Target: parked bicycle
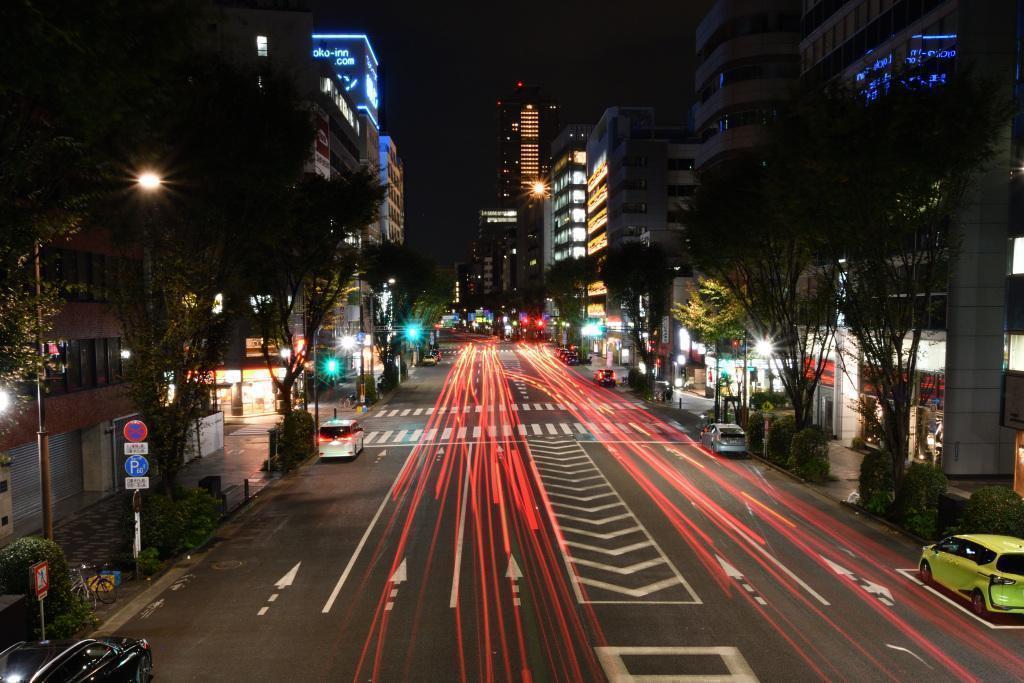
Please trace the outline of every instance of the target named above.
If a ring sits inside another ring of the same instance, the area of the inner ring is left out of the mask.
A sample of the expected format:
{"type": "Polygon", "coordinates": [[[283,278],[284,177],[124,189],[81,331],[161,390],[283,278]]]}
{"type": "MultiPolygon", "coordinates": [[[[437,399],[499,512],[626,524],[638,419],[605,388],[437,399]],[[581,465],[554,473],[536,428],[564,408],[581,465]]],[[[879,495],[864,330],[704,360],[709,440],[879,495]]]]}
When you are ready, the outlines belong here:
{"type": "Polygon", "coordinates": [[[114,580],[91,565],[83,564],[74,569],[72,577],[72,592],[84,599],[91,601],[94,608],[100,603],[107,604],[112,604],[116,600],[114,580]]]}

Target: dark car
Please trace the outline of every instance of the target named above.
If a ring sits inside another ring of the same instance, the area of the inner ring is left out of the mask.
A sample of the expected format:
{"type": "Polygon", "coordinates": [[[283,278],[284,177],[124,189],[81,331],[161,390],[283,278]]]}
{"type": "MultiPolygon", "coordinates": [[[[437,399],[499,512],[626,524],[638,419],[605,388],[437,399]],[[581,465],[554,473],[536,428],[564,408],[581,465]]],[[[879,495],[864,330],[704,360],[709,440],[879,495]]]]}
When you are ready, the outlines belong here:
{"type": "Polygon", "coordinates": [[[614,371],[609,369],[603,369],[595,372],[594,377],[594,381],[599,385],[605,387],[616,387],[616,376],[614,371]]]}
{"type": "Polygon", "coordinates": [[[152,655],[148,642],[143,639],[109,637],[95,639],[30,642],[18,642],[0,653],[0,681],[31,683],[43,682],[52,683],[74,683],[87,681],[134,682],[147,682],[152,680],[152,655]]]}

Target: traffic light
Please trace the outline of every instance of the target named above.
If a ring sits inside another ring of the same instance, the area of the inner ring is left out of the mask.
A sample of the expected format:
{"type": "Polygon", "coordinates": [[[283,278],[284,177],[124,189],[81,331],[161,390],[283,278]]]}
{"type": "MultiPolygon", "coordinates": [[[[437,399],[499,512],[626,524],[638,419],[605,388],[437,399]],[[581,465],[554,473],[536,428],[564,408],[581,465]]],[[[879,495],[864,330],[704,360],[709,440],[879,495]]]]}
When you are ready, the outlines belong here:
{"type": "Polygon", "coordinates": [[[406,337],[408,341],[413,342],[418,341],[421,335],[421,328],[417,325],[411,324],[406,326],[406,337]]]}
{"type": "Polygon", "coordinates": [[[543,319],[538,319],[535,325],[539,328],[543,328],[545,323],[543,319]]]}
{"type": "Polygon", "coordinates": [[[333,357],[328,357],[324,363],[324,374],[330,377],[334,377],[338,375],[340,371],[340,363],[338,359],[333,357]]]}

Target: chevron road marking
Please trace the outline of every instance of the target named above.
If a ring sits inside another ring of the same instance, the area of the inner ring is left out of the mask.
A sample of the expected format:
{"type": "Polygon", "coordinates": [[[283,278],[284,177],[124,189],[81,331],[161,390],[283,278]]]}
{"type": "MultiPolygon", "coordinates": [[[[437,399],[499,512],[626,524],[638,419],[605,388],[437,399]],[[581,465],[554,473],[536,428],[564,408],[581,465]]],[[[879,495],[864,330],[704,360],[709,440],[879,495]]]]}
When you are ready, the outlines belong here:
{"type": "Polygon", "coordinates": [[[581,583],[606,590],[611,591],[635,598],[643,597],[660,590],[678,583],[676,577],[671,577],[636,589],[632,589],[605,582],[584,577],[578,577],[577,580],[581,583]]]}
{"type": "Polygon", "coordinates": [[[656,566],[667,563],[666,558],[660,557],[623,567],[614,566],[579,558],[572,558],[572,562],[575,564],[603,570],[625,576],[656,566]]]}

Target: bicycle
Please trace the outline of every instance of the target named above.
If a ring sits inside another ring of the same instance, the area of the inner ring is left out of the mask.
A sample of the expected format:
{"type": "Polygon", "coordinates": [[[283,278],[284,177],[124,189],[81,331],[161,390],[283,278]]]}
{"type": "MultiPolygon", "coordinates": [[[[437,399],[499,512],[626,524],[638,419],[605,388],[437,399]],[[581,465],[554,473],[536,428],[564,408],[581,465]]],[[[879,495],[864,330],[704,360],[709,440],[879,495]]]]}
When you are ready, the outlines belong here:
{"type": "Polygon", "coordinates": [[[114,581],[100,571],[96,571],[96,567],[84,564],[74,570],[72,578],[72,592],[86,600],[91,600],[94,609],[98,603],[111,604],[116,600],[114,581]],[[87,576],[84,572],[90,570],[96,572],[87,576]]]}

